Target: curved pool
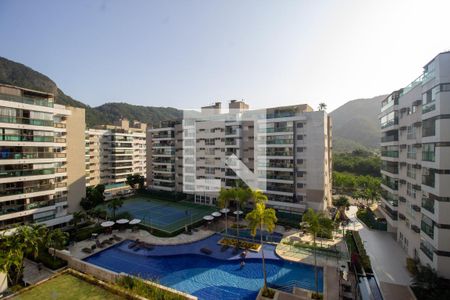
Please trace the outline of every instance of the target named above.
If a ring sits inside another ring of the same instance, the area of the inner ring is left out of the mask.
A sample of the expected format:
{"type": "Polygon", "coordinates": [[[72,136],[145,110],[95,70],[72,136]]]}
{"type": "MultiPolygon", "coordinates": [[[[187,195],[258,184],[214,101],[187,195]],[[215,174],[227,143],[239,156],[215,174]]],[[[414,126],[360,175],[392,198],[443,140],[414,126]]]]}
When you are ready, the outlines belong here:
{"type": "MultiPolygon", "coordinates": [[[[255,299],[259,290],[263,284],[262,264],[259,253],[249,253],[245,261],[245,266],[241,269],[239,253],[237,256],[231,249],[222,252],[217,242],[221,235],[215,235],[204,240],[189,244],[174,246],[157,246],[151,251],[143,249],[135,252],[127,247],[132,241],[125,241],[85,259],[85,261],[116,272],[123,272],[154,280],[159,283],[196,296],[200,299],[255,299]],[[204,255],[198,250],[206,246],[214,252],[210,256],[204,255]]],[[[274,253],[275,247],[271,245],[266,245],[264,251],[267,257],[266,266],[268,282],[272,285],[283,286],[296,286],[308,289],[314,289],[314,267],[309,265],[291,262],[281,259],[274,253]]],[[[322,291],[322,269],[319,268],[319,290],[322,291]]]]}

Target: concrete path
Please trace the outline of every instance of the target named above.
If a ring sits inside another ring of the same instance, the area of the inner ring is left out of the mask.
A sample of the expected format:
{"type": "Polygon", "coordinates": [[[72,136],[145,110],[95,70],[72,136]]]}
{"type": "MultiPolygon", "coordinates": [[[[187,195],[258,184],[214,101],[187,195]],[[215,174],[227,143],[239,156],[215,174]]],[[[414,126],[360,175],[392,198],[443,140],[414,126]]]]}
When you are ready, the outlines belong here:
{"type": "Polygon", "coordinates": [[[406,254],[401,248],[392,234],[384,231],[370,230],[356,218],[357,207],[352,205],[346,213],[352,222],[348,225],[346,229],[359,231],[362,240],[368,255],[369,255],[373,270],[380,284],[385,300],[396,299],[413,299],[410,291],[408,287],[412,279],[406,267],[406,254]]]}
{"type": "MultiPolygon", "coordinates": [[[[206,229],[200,229],[190,235],[184,234],[180,234],[174,237],[165,238],[153,236],[148,232],[144,230],[140,230],[133,232],[129,229],[121,232],[112,233],[122,238],[122,240],[127,239],[134,240],[139,239],[140,241],[155,245],[171,245],[191,243],[196,241],[201,240],[214,234],[216,232],[206,229]]],[[[101,248],[96,248],[93,253],[89,254],[82,252],[82,248],[91,248],[92,245],[95,245],[95,240],[88,239],[74,244],[69,247],[69,250],[72,256],[82,259],[88,256],[112,246],[112,245],[101,248]]],[[[110,234],[100,234],[97,239],[100,241],[111,238],[114,235],[110,234]]],[[[114,242],[114,244],[118,242],[114,242]]]]}
{"type": "Polygon", "coordinates": [[[39,267],[37,263],[29,260],[28,259],[24,259],[24,267],[23,278],[24,282],[28,285],[31,285],[41,281],[50,277],[54,275],[54,272],[42,265],[39,267]]]}

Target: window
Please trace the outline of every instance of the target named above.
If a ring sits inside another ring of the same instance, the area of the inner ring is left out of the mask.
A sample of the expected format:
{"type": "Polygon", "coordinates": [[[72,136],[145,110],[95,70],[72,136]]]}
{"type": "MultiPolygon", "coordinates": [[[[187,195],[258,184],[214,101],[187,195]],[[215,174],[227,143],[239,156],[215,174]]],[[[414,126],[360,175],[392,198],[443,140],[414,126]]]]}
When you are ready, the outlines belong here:
{"type": "Polygon", "coordinates": [[[303,147],[297,147],[297,152],[303,152],[303,147]]]}
{"type": "Polygon", "coordinates": [[[388,114],[382,117],[381,118],[381,129],[386,128],[390,126],[398,124],[398,116],[396,111],[393,111],[388,114]]]}
{"type": "Polygon", "coordinates": [[[435,170],[433,169],[423,168],[422,171],[422,184],[426,185],[430,187],[434,187],[435,185],[435,170]]]}
{"type": "Polygon", "coordinates": [[[416,169],[410,164],[408,164],[407,167],[407,177],[414,179],[416,178],[416,169]]]}
{"type": "Polygon", "coordinates": [[[408,126],[407,129],[407,139],[415,139],[416,137],[416,127],[412,125],[413,126],[408,126]]]}
{"type": "Polygon", "coordinates": [[[433,119],[428,119],[423,121],[422,124],[422,135],[423,137],[434,136],[435,134],[436,119],[432,118],[433,119]]]}
{"type": "Polygon", "coordinates": [[[297,123],[297,128],[303,128],[303,123],[297,123]]]}
{"type": "Polygon", "coordinates": [[[416,147],[415,147],[412,145],[408,145],[407,148],[407,158],[412,159],[416,159],[416,147]]]}
{"type": "Polygon", "coordinates": [[[423,144],[422,147],[422,159],[423,161],[427,161],[434,162],[435,160],[435,144],[423,144]]]}
{"type": "Polygon", "coordinates": [[[411,197],[416,198],[416,190],[414,189],[412,184],[408,182],[407,185],[407,195],[411,197]]]}

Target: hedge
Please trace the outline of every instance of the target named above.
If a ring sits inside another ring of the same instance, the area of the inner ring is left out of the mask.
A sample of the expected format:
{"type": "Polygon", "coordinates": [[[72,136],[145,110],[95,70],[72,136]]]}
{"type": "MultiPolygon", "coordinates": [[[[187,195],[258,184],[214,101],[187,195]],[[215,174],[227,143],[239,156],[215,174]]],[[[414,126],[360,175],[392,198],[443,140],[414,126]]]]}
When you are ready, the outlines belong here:
{"type": "Polygon", "coordinates": [[[387,223],[381,222],[377,220],[372,210],[368,209],[359,209],[357,213],[357,216],[365,225],[371,229],[386,231],[387,229],[387,223]]]}

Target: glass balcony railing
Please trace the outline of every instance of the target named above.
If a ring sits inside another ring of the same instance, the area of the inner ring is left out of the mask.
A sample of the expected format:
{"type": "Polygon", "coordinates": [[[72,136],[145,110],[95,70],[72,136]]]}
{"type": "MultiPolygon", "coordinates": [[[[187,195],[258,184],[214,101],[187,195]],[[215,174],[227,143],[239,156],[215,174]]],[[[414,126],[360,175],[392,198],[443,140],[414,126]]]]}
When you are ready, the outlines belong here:
{"type": "Polygon", "coordinates": [[[41,185],[24,187],[9,188],[4,190],[0,190],[0,197],[13,195],[38,192],[49,190],[54,190],[55,186],[56,185],[50,184],[43,184],[45,185],[41,185]]]}
{"type": "Polygon", "coordinates": [[[434,239],[434,226],[426,223],[422,220],[421,225],[421,231],[428,235],[430,238],[434,239]]]}
{"type": "Polygon", "coordinates": [[[48,98],[39,98],[22,96],[12,95],[0,93],[0,99],[3,100],[26,104],[42,106],[49,107],[53,107],[53,100],[48,98]]]}
{"type": "Polygon", "coordinates": [[[422,198],[422,208],[423,208],[432,213],[434,213],[435,212],[434,207],[434,203],[435,201],[431,199],[427,198],[422,198]]]}
{"type": "Polygon", "coordinates": [[[55,171],[52,167],[47,169],[29,170],[0,170],[0,178],[16,177],[29,176],[46,175],[50,175],[55,173],[55,171]]]}
{"type": "Polygon", "coordinates": [[[8,116],[4,116],[0,115],[0,122],[5,123],[23,124],[30,125],[41,126],[45,126],[54,127],[54,122],[51,120],[33,119],[20,117],[8,116]]]}
{"type": "Polygon", "coordinates": [[[420,246],[421,251],[431,260],[433,260],[433,249],[430,247],[426,245],[428,244],[424,241],[421,241],[420,246]]]}
{"type": "Polygon", "coordinates": [[[399,151],[381,151],[381,156],[384,157],[398,158],[399,156],[399,151]]]}
{"type": "Polygon", "coordinates": [[[0,159],[38,159],[53,158],[55,157],[55,153],[43,152],[27,152],[23,153],[15,152],[0,152],[0,159]]]}
{"type": "Polygon", "coordinates": [[[427,112],[434,111],[436,107],[436,102],[434,101],[432,102],[430,102],[422,105],[422,114],[429,113],[427,112]]]}

